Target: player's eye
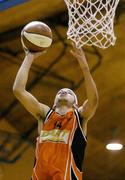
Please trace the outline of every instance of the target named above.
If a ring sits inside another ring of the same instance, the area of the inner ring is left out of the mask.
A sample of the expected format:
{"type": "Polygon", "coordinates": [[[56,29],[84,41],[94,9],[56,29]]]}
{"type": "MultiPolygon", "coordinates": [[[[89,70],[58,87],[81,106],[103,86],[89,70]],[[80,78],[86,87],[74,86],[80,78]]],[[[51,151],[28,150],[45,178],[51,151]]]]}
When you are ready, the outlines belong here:
{"type": "Polygon", "coordinates": [[[62,92],[63,91],[59,91],[58,94],[61,94],[62,92]]]}
{"type": "Polygon", "coordinates": [[[67,92],[71,95],[72,95],[72,92],[70,91],[67,92]]]}

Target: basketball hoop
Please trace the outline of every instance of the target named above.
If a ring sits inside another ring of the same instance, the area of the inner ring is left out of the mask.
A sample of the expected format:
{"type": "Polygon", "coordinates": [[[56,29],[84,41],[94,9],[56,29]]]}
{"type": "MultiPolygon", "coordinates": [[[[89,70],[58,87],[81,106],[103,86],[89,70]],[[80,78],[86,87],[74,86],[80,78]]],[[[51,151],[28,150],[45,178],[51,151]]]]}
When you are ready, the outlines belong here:
{"type": "Polygon", "coordinates": [[[115,13],[119,0],[64,0],[66,4],[68,9],[69,19],[68,30],[67,35],[70,40],[74,41],[77,47],[78,48],[79,48],[86,44],[90,46],[93,45],[104,49],[109,47],[110,46],[115,44],[116,38],[114,32],[114,21],[115,13]]]}

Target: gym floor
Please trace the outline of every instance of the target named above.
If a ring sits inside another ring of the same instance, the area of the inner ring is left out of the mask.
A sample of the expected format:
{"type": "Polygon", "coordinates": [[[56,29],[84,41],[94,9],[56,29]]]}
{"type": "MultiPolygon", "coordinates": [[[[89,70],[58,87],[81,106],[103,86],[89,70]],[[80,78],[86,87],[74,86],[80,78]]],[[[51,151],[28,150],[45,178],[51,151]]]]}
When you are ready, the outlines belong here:
{"type": "MultiPolygon", "coordinates": [[[[71,46],[69,42],[66,38],[68,19],[66,6],[63,0],[53,0],[51,4],[49,0],[42,0],[18,1],[10,0],[10,4],[6,1],[0,1],[0,74],[0,180],[26,180],[30,179],[34,162],[34,158],[35,144],[37,135],[37,122],[24,108],[15,98],[13,94],[12,89],[15,77],[24,57],[24,53],[21,46],[20,35],[22,29],[29,21],[38,20],[45,22],[51,27],[53,34],[53,44],[44,55],[36,60],[33,64],[30,73],[27,88],[39,101],[49,106],[53,106],[53,101],[57,91],[61,88],[66,87],[72,88],[78,97],[79,105],[81,105],[86,99],[86,95],[83,75],[77,61],[70,53],[71,46]]],[[[121,0],[117,8],[114,28],[117,39],[115,45],[104,50],[94,47],[85,46],[84,48],[90,69],[98,90],[99,96],[99,106],[94,116],[90,121],[88,125],[88,142],[86,150],[84,165],[84,180],[125,180],[125,152],[124,148],[125,142],[125,36],[124,32],[125,28],[125,1],[121,0]],[[122,142],[123,146],[123,150],[115,152],[108,151],[105,146],[112,141],[122,142]]]]}

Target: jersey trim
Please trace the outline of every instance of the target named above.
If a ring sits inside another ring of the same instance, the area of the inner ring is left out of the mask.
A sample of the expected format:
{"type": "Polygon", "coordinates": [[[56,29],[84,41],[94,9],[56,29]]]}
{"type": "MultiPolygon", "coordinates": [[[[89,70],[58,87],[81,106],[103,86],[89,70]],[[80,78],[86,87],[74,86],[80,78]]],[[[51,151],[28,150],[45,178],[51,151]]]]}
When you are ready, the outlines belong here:
{"type": "Polygon", "coordinates": [[[76,130],[76,121],[74,120],[72,131],[70,136],[68,148],[69,148],[68,157],[66,165],[65,173],[64,180],[67,180],[67,173],[69,172],[68,169],[70,170],[69,167],[70,169],[69,165],[71,165],[71,147],[74,135],[74,134],[76,130]]]}
{"type": "Polygon", "coordinates": [[[78,179],[74,171],[72,166],[71,165],[70,172],[71,176],[71,180],[78,180],[78,179]]]}
{"type": "Polygon", "coordinates": [[[87,143],[86,138],[82,130],[80,123],[80,117],[77,111],[75,110],[76,117],[77,123],[77,127],[74,134],[72,144],[71,146],[72,152],[73,157],[75,165],[79,171],[80,172],[82,172],[83,163],[85,150],[86,144],[87,143]]]}
{"type": "Polygon", "coordinates": [[[50,109],[47,113],[46,118],[45,116],[44,124],[47,122],[49,118],[53,111],[53,109],[50,109]]]}
{"type": "Polygon", "coordinates": [[[79,126],[83,136],[85,140],[86,142],[87,140],[87,139],[83,131],[80,123],[81,123],[80,118],[79,112],[75,109],[75,113],[77,117],[78,123],[79,126]]]}

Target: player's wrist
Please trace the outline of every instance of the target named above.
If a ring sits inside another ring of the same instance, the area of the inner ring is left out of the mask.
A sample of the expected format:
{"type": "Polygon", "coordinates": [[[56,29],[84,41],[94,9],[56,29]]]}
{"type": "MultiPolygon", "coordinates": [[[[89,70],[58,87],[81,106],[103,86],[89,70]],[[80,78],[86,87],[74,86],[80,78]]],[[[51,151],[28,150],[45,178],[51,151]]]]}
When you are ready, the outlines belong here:
{"type": "Polygon", "coordinates": [[[25,54],[25,58],[30,61],[33,61],[35,58],[33,54],[34,53],[28,52],[25,54]]]}

